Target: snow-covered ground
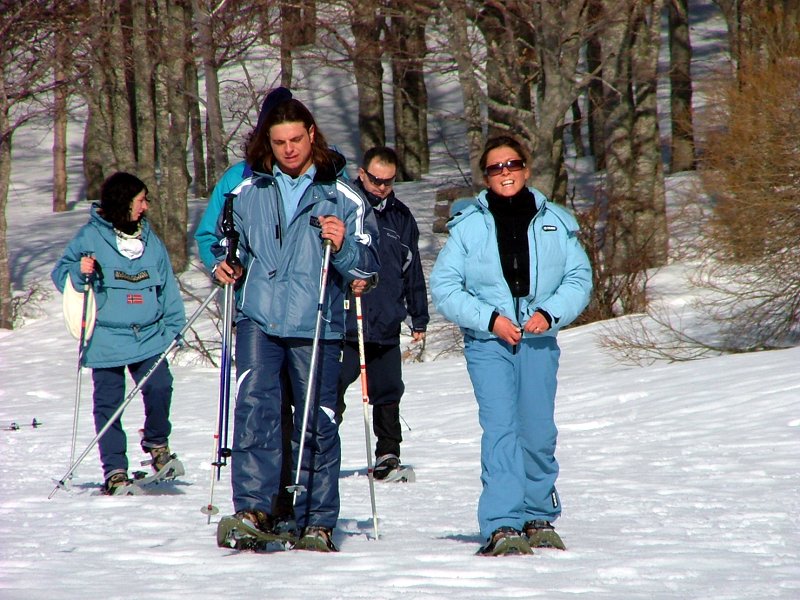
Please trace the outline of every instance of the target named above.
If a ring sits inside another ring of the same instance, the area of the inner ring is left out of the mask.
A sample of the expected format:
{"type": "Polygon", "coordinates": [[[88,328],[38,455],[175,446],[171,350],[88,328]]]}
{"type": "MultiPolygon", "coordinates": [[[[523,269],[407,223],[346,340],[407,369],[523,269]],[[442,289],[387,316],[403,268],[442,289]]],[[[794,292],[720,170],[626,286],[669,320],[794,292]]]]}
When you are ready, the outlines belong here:
{"type": "MultiPolygon", "coordinates": [[[[172,446],[188,468],[184,478],[139,497],[99,496],[102,476],[95,448],[75,472],[71,491],[50,492],[69,466],[78,346],[62,326],[59,295],[53,292],[19,330],[0,332],[0,428],[19,422],[20,430],[0,429],[0,598],[4,600],[54,600],[78,598],[271,598],[382,599],[591,598],[755,599],[800,597],[800,373],[800,348],[674,364],[633,367],[617,365],[596,343],[603,324],[570,329],[559,336],[563,351],[557,411],[563,516],[556,524],[567,545],[567,552],[544,550],[531,557],[484,558],[473,555],[480,543],[475,514],[480,487],[479,441],[476,406],[463,360],[457,353],[432,361],[453,339],[436,317],[425,362],[405,364],[403,459],[417,469],[415,484],[376,484],[380,539],[374,539],[360,393],[353,385],[343,429],[342,508],[335,539],[341,550],[337,555],[295,551],[267,554],[240,553],[215,546],[215,525],[220,515],[231,513],[229,469],[224,469],[212,497],[221,514],[208,519],[200,510],[209,503],[219,372],[184,352],[171,360],[175,381],[172,446]]],[[[72,211],[58,215],[50,212],[48,133],[29,128],[15,138],[15,161],[8,213],[12,274],[18,287],[27,288],[37,281],[50,291],[49,272],[67,241],[87,218],[87,204],[80,201],[80,128],[75,127],[70,166],[72,211]]],[[[434,188],[454,175],[443,165],[422,183],[398,184],[397,195],[411,206],[420,223],[425,264],[428,270],[444,238],[431,233],[434,188]]],[[[89,371],[83,377],[77,449],[80,453],[93,437],[89,371]]],[[[136,442],[143,415],[138,397],[124,413],[132,467],[143,457],[136,442]]],[[[680,300],[686,265],[677,264],[659,273],[652,288],[680,300]]],[[[190,272],[183,277],[205,296],[204,277],[190,272]]],[[[676,190],[685,176],[672,179],[667,189],[676,190]]],[[[201,316],[201,328],[212,331],[208,315],[201,316]]],[[[192,215],[198,216],[204,202],[192,202],[192,215]]],[[[714,41],[706,26],[694,30],[714,41]]]]}
{"type": "MultiPolygon", "coordinates": [[[[76,378],[76,343],[62,326],[58,294],[43,304],[44,315],[0,337],[0,426],[21,423],[20,431],[0,430],[0,599],[235,597],[240,598],[475,598],[796,598],[800,593],[800,418],[798,407],[800,349],[635,368],[618,366],[596,346],[600,324],[572,329],[561,334],[563,353],[557,408],[563,515],[557,524],[569,551],[540,551],[533,557],[488,558],[473,556],[480,542],[474,513],[479,492],[479,431],[475,404],[463,359],[455,357],[405,365],[403,458],[417,470],[415,484],[376,484],[380,539],[373,539],[363,422],[357,385],[352,388],[343,429],[342,510],[335,538],[342,552],[332,555],[296,551],[264,555],[221,550],[215,544],[215,516],[209,521],[199,509],[209,503],[218,373],[214,368],[172,363],[175,380],[172,446],[187,466],[187,475],[147,496],[109,497],[98,495],[102,475],[94,448],[76,472],[72,491],[60,491],[48,501],[54,482],[68,469],[76,378]],[[26,426],[35,418],[43,423],[38,429],[26,426]]],[[[53,216],[38,198],[30,197],[15,204],[9,212],[22,233],[15,235],[14,262],[29,261],[25,276],[45,278],[60,248],[85,218],[84,209],[53,216]]],[[[92,440],[90,376],[84,375],[77,452],[92,440]]],[[[133,466],[142,457],[135,434],[142,421],[142,404],[135,398],[124,415],[133,466]]],[[[229,470],[224,469],[213,500],[223,514],[231,513],[229,470]]]]}

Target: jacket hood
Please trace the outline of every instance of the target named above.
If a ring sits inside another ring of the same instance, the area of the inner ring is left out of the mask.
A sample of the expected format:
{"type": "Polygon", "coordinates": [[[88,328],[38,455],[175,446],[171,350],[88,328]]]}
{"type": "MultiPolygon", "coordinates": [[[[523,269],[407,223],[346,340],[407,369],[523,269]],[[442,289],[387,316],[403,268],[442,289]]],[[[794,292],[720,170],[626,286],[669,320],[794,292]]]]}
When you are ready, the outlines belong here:
{"type": "MultiPolygon", "coordinates": [[[[485,213],[489,211],[487,195],[488,190],[483,189],[475,198],[461,198],[453,202],[451,209],[451,216],[447,223],[448,230],[456,225],[466,217],[474,212],[480,212],[485,213]]],[[[547,199],[543,193],[530,185],[527,189],[533,194],[538,212],[542,210],[547,203],[547,199]]]]}
{"type": "MultiPolygon", "coordinates": [[[[102,216],[99,211],[100,207],[99,203],[93,202],[90,209],[90,222],[97,226],[104,235],[109,235],[113,239],[116,235],[113,225],[102,216]]],[[[142,239],[144,240],[149,234],[151,230],[151,227],[146,217],[140,219],[142,239]]]]}

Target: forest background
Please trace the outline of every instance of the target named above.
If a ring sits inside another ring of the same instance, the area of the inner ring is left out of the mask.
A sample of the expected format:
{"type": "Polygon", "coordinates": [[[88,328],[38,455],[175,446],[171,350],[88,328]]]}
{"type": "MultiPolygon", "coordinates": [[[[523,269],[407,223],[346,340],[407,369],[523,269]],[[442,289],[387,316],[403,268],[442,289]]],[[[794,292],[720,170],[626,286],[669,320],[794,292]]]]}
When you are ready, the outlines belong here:
{"type": "Polygon", "coordinates": [[[696,358],[709,352],[758,350],[796,344],[800,319],[799,174],[800,1],[794,0],[582,0],[474,1],[391,0],[252,0],[0,1],[0,328],[12,329],[38,294],[12,275],[7,244],[6,206],[9,200],[14,133],[31,122],[52,124],[53,172],[29,174],[52,184],[52,211],[69,210],[67,183],[67,122],[85,124],[80,158],[85,182],[74,201],[96,199],[102,179],[115,170],[134,171],[146,182],[155,201],[149,218],[165,242],[177,273],[188,269],[191,253],[190,197],[206,197],[226,168],[238,159],[266,91],[277,85],[286,85],[313,108],[315,92],[305,74],[326,72],[333,92],[355,89],[356,103],[340,103],[341,127],[328,136],[347,149],[352,164],[368,146],[387,143],[398,149],[401,181],[423,180],[435,164],[447,163],[454,176],[436,181],[444,219],[449,201],[472,193],[483,181],[476,163],[486,137],[508,131],[524,142],[532,154],[532,184],[577,212],[596,275],[593,299],[581,322],[639,313],[660,326],[643,329],[630,319],[607,344],[632,360],[696,358]],[[647,284],[654,269],[688,255],[701,262],[695,284],[702,289],[700,317],[690,326],[648,303],[647,284]],[[728,66],[694,72],[690,20],[720,10],[728,26],[728,66]],[[669,246],[664,174],[699,169],[699,187],[685,192],[685,209],[693,226],[680,245],[669,246]],[[431,103],[429,89],[454,80],[461,95],[458,111],[431,103]],[[589,158],[589,177],[570,172],[567,157],[589,158]],[[668,114],[656,99],[665,84],[669,89],[668,114]],[[711,204],[695,202],[699,194],[713,198],[711,204]],[[669,60],[658,60],[666,43],[669,60]]]}

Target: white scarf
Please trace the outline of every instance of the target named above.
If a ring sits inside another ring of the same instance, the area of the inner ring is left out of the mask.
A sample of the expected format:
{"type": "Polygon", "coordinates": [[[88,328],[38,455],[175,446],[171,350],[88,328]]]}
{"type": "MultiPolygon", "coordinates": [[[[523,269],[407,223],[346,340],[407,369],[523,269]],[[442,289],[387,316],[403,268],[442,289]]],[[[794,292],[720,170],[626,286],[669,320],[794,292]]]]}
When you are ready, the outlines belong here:
{"type": "Polygon", "coordinates": [[[120,253],[127,258],[132,260],[141,257],[144,251],[144,244],[141,237],[142,233],[140,225],[134,234],[127,234],[121,231],[115,229],[117,248],[120,253]]]}

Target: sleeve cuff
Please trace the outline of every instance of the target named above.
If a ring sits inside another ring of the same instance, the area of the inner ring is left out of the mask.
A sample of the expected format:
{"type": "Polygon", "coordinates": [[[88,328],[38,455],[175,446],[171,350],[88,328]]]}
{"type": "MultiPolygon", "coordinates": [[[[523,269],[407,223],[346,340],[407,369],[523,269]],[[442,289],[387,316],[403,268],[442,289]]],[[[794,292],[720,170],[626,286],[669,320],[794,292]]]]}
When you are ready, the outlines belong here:
{"type": "Polygon", "coordinates": [[[489,321],[488,330],[490,332],[492,332],[497,318],[499,317],[499,313],[497,311],[493,311],[489,321]]]}

